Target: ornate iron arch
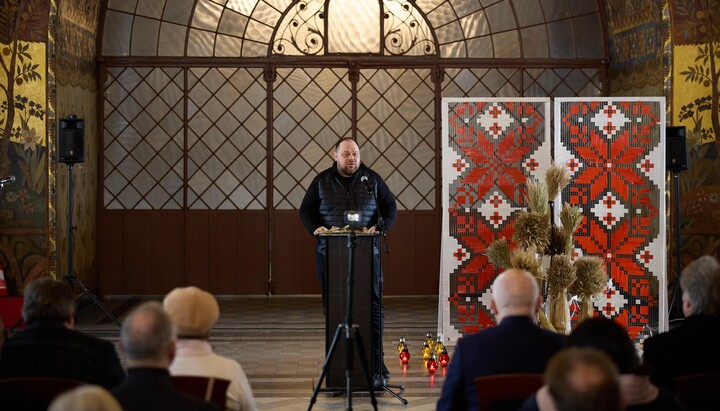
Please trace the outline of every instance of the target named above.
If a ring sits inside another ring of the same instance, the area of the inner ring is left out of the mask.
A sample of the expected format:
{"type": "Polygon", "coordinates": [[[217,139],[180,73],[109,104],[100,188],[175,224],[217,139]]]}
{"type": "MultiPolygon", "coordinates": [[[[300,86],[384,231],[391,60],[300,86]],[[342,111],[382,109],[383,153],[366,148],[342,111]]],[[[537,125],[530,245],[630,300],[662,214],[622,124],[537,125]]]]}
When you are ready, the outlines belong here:
{"type": "MultiPolygon", "coordinates": [[[[367,53],[368,55],[381,56],[439,56],[437,38],[426,16],[417,6],[413,0],[378,0],[377,26],[367,28],[379,30],[377,51],[367,53]]],[[[335,22],[329,21],[331,0],[297,0],[285,11],[274,31],[268,49],[268,56],[277,55],[309,56],[347,54],[358,54],[351,51],[346,53],[332,53],[328,46],[329,26],[335,22]]]]}

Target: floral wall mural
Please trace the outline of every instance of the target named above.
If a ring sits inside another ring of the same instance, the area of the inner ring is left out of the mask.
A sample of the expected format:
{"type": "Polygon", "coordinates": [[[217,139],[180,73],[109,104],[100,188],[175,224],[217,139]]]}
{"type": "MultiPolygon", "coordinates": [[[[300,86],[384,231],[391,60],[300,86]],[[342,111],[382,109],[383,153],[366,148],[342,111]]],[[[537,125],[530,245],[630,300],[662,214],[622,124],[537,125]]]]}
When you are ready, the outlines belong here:
{"type": "Polygon", "coordinates": [[[5,267],[5,275],[10,295],[17,294],[28,281],[46,273],[48,268],[48,176],[47,172],[48,158],[47,126],[48,116],[48,74],[47,59],[48,21],[50,10],[50,0],[4,0],[0,5],[0,125],[3,133],[0,139],[0,177],[15,176],[17,181],[6,185],[0,193],[0,261],[5,267]]]}
{"type": "Polygon", "coordinates": [[[671,2],[672,32],[672,124],[687,126],[689,169],[681,173],[681,245],[682,267],[702,254],[720,254],[720,32],[720,0],[677,0],[671,2]]]}

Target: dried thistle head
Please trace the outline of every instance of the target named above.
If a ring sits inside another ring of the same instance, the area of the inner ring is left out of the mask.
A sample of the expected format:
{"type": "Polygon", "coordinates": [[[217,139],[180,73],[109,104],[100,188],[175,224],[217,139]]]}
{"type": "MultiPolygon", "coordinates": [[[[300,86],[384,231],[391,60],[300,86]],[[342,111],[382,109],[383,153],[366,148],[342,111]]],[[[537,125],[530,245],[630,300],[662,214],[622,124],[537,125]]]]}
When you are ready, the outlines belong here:
{"type": "Polygon", "coordinates": [[[545,249],[548,244],[551,226],[547,215],[540,214],[535,212],[522,212],[517,215],[514,228],[513,240],[524,247],[529,249],[531,248],[541,251],[545,249]]]}
{"type": "Polygon", "coordinates": [[[582,211],[578,206],[572,206],[567,203],[565,203],[562,210],[560,214],[560,220],[562,224],[563,228],[568,236],[571,236],[579,226],[581,223],[583,218],[582,211]]]}
{"type": "Polygon", "coordinates": [[[564,165],[560,165],[556,163],[551,164],[546,173],[546,182],[548,193],[548,197],[550,200],[554,200],[562,190],[566,187],[570,180],[570,172],[564,165]]]}
{"type": "Polygon", "coordinates": [[[551,230],[551,237],[549,241],[548,245],[544,251],[544,254],[549,255],[558,255],[565,254],[566,248],[568,246],[569,238],[566,233],[561,227],[553,226],[551,230]]]}
{"type": "Polygon", "coordinates": [[[510,264],[510,260],[511,250],[507,241],[503,236],[503,238],[494,242],[487,247],[485,254],[490,262],[497,267],[503,269],[507,268],[510,264]]]}
{"type": "Polygon", "coordinates": [[[531,177],[529,177],[526,182],[528,193],[528,207],[534,212],[545,215],[549,212],[548,207],[548,196],[547,187],[541,182],[531,177]]]}
{"type": "Polygon", "coordinates": [[[571,285],[576,279],[576,270],[572,262],[568,256],[564,255],[557,255],[552,258],[546,277],[549,288],[549,293],[552,294],[563,291],[571,285]]]}
{"type": "Polygon", "coordinates": [[[590,256],[584,256],[577,259],[574,263],[577,278],[570,288],[570,292],[576,295],[587,298],[598,294],[606,290],[608,278],[604,266],[603,260],[598,257],[590,256]]]}
{"type": "Polygon", "coordinates": [[[537,278],[539,283],[542,279],[541,265],[535,253],[530,250],[516,249],[512,251],[508,268],[521,269],[527,271],[537,278]]]}

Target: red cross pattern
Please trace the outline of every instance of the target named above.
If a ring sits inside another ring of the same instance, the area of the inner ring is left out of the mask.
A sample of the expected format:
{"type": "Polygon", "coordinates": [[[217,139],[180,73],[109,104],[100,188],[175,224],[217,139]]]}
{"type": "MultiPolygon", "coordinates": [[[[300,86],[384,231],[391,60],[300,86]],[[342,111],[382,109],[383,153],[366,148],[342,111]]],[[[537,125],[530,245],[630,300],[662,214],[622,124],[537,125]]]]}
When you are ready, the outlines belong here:
{"type": "Polygon", "coordinates": [[[648,250],[645,250],[640,256],[639,254],[639,259],[643,260],[645,264],[649,264],[654,258],[654,254],[653,256],[648,250]]]}
{"type": "Polygon", "coordinates": [[[465,251],[461,248],[458,248],[454,254],[453,252],[453,256],[459,261],[462,261],[466,256],[467,255],[465,251]]]}
{"type": "Polygon", "coordinates": [[[646,173],[650,173],[651,171],[654,167],[654,163],[649,159],[645,159],[637,166],[640,168],[646,173]]]}
{"type": "Polygon", "coordinates": [[[531,157],[526,163],[526,167],[531,171],[536,171],[537,167],[539,167],[540,164],[534,159],[536,158],[531,157]]]}

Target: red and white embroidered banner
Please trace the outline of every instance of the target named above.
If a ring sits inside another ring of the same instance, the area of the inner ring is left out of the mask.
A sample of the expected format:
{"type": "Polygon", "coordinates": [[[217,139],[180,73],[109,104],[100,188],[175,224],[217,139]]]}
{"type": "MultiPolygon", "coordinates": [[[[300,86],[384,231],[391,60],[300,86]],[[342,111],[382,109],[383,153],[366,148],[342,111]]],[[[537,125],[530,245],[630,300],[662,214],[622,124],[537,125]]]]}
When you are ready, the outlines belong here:
{"type": "MultiPolygon", "coordinates": [[[[611,281],[605,295],[592,301],[597,312],[624,324],[633,338],[638,339],[667,328],[665,269],[665,127],[663,98],[557,98],[555,102],[555,161],[566,165],[571,172],[571,182],[562,193],[555,210],[559,213],[560,203],[565,202],[582,207],[584,219],[574,238],[576,255],[592,255],[604,258],[611,281]]],[[[526,180],[529,175],[544,182],[544,172],[551,162],[549,111],[549,99],[539,98],[511,99],[471,99],[445,98],[443,102],[443,145],[442,149],[443,207],[442,246],[439,309],[439,329],[448,344],[454,344],[458,338],[494,324],[490,309],[490,285],[499,272],[484,255],[488,245],[497,240],[512,237],[515,212],[526,208],[526,180]]]]}
{"type": "Polygon", "coordinates": [[[544,181],[545,171],[551,162],[551,147],[549,122],[550,98],[487,98],[483,99],[465,98],[444,98],[442,102],[443,123],[442,156],[443,212],[439,315],[440,331],[449,344],[454,345],[459,337],[479,330],[494,323],[490,308],[490,285],[499,272],[487,259],[484,254],[488,245],[504,237],[511,240],[515,213],[527,207],[526,182],[528,175],[544,181]]]}
{"type": "Polygon", "coordinates": [[[584,218],[574,237],[577,255],[592,255],[604,258],[611,283],[604,296],[592,302],[598,312],[625,325],[632,338],[639,339],[651,332],[663,331],[667,329],[665,238],[665,98],[557,98],[554,105],[555,131],[555,158],[557,162],[566,164],[571,173],[570,185],[561,193],[561,201],[582,207],[584,218]]]}

